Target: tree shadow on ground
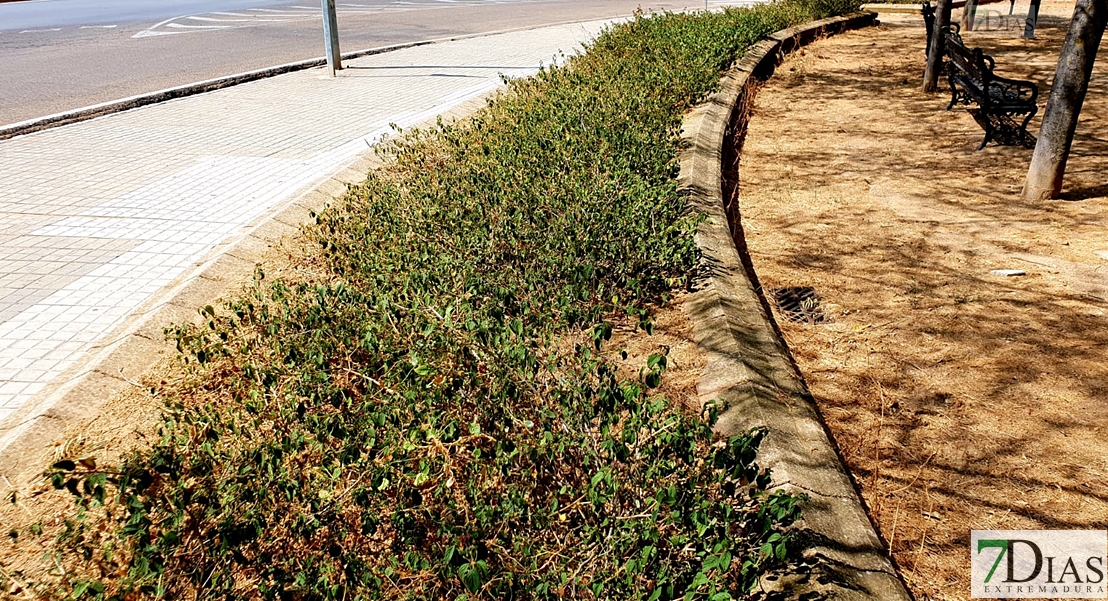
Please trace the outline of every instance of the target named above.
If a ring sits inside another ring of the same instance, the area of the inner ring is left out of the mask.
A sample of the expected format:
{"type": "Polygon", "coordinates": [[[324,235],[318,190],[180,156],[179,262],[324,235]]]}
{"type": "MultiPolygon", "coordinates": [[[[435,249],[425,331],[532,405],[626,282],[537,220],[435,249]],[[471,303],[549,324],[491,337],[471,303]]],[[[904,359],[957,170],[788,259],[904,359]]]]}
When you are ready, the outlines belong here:
{"type": "MultiPolygon", "coordinates": [[[[948,96],[921,93],[923,22],[890,20],[876,31],[852,32],[815,44],[782,66],[759,95],[740,163],[740,212],[752,262],[766,290],[790,286],[812,286],[821,296],[828,323],[779,323],[846,461],[911,588],[921,598],[968,598],[967,548],[971,529],[1105,528],[1108,523],[1108,446],[1103,441],[1108,399],[1108,264],[1095,253],[1108,247],[1102,228],[1108,214],[1108,138],[1108,69],[1102,62],[1094,75],[1066,180],[1066,198],[1083,202],[1027,202],[1019,196],[1032,151],[1017,147],[975,149],[983,134],[969,114],[945,110],[948,96]],[[1019,269],[1026,275],[1011,278],[991,273],[996,269],[1019,269]]],[[[1067,20],[1045,18],[1036,41],[1018,40],[1015,32],[971,32],[965,39],[993,54],[1003,75],[1038,81],[1043,107],[1067,20]]],[[[1028,128],[1037,134],[1039,117],[1028,128]]]]}

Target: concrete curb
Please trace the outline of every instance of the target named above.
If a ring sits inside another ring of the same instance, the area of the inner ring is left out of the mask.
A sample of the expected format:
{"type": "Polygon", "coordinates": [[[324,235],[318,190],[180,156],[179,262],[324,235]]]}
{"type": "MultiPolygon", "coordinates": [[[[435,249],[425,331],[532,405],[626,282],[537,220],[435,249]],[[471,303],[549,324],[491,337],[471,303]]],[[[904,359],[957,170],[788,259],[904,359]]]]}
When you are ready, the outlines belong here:
{"type": "Polygon", "coordinates": [[[683,125],[679,188],[693,209],[706,217],[694,236],[702,252],[698,288],[682,306],[692,320],[693,339],[707,356],[707,365],[697,387],[701,401],[720,400],[727,406],[715,428],[727,436],[758,427],[768,429],[759,454],[759,464],[772,470],[773,487],[808,496],[801,521],[795,526],[800,556],[782,573],[766,576],[761,583],[769,599],[911,599],[871,522],[813,400],[776,327],[747,256],[740,219],[737,189],[738,157],[756,90],[788,53],[825,35],[875,24],[876,14],[869,12],[827,19],[780,31],[752,47],[722,80],[721,89],[687,116],[683,125]]]}
{"type": "MultiPolygon", "coordinates": [[[[277,75],[326,65],[326,59],[320,57],[202,81],[71,110],[0,127],[0,140],[83,121],[144,106],[211,91],[277,75]]],[[[343,55],[343,60],[425,45],[445,40],[428,40],[373,48],[343,55]]]]}
{"type": "Polygon", "coordinates": [[[879,13],[893,13],[916,14],[920,13],[921,7],[921,3],[909,4],[896,4],[875,3],[871,4],[865,4],[861,5],[861,10],[879,13]]]}
{"type": "MultiPolygon", "coordinates": [[[[319,57],[202,81],[80,108],[7,125],[0,126],[0,140],[83,121],[140,107],[207,92],[296,71],[325,66],[327,58],[319,57]]],[[[426,45],[484,37],[520,31],[602,20],[598,19],[583,19],[478,33],[438,38],[371,48],[343,54],[343,61],[426,45]]],[[[622,18],[617,16],[608,19],[615,20],[622,18]]]]}

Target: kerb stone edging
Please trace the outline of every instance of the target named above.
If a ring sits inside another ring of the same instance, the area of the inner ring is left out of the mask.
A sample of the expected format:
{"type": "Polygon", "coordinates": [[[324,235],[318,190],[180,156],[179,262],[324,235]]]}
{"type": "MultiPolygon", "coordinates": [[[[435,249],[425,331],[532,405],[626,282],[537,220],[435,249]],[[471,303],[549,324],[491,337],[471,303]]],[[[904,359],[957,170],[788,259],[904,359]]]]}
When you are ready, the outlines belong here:
{"type": "MultiPolygon", "coordinates": [[[[67,125],[171,100],[199,94],[292,72],[325,66],[327,61],[326,57],[318,57],[187,84],[75,109],[5,125],[0,123],[0,140],[67,125]]],[[[531,25],[485,32],[463,34],[376,47],[341,54],[341,60],[347,61],[368,56],[427,45],[492,36],[536,28],[531,25]]],[[[579,23],[598,19],[564,21],[545,24],[538,27],[551,27],[579,23]]],[[[610,17],[613,21],[621,17],[610,17]]]]}
{"type": "Polygon", "coordinates": [[[692,209],[706,216],[694,237],[702,252],[698,288],[682,305],[692,322],[693,338],[708,360],[697,387],[700,401],[721,400],[726,406],[715,428],[724,435],[737,434],[758,426],[768,430],[759,453],[759,464],[771,470],[773,487],[808,496],[801,520],[795,527],[802,558],[785,571],[762,578],[768,599],[911,599],[873,526],[832,441],[811,396],[771,318],[746,254],[738,211],[737,191],[724,198],[726,183],[737,183],[737,153],[725,150],[728,139],[741,145],[757,86],[771,74],[784,55],[820,37],[876,23],[876,13],[866,12],[822,20],[778,32],[753,46],[724,77],[719,90],[686,116],[683,124],[678,187],[692,209]]]}

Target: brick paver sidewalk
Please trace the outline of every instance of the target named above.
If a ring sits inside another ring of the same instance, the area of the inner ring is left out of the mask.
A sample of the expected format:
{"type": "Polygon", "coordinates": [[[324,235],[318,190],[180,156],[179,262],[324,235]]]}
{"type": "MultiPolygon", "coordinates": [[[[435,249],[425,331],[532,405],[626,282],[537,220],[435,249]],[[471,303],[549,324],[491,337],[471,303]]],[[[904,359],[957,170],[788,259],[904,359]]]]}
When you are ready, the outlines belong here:
{"type": "Polygon", "coordinates": [[[332,174],[397,125],[414,125],[501,85],[501,76],[522,77],[553,61],[558,52],[572,53],[601,30],[606,22],[596,21],[427,45],[348,61],[337,79],[328,78],[321,69],[301,71],[11,139],[0,142],[0,370],[0,435],[30,416],[5,419],[65,382],[84,376],[91,352],[138,307],[210,254],[216,246],[295,197],[297,193],[332,174]]]}

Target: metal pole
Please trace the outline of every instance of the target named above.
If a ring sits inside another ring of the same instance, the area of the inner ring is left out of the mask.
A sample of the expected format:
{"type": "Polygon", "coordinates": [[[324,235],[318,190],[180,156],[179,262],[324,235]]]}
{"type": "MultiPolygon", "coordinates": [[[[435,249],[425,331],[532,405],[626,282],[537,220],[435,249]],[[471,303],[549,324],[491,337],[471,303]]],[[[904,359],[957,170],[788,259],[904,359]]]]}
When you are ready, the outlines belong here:
{"type": "Polygon", "coordinates": [[[1025,24],[1025,29],[1022,37],[1028,39],[1032,39],[1035,37],[1034,32],[1037,24],[1037,20],[1040,4],[1040,0],[1031,0],[1029,9],[1025,24]]]}
{"type": "Polygon", "coordinates": [[[335,77],[335,72],[342,69],[338,33],[338,28],[335,4],[335,0],[322,0],[323,19],[326,53],[328,68],[331,77],[335,77]]]}

